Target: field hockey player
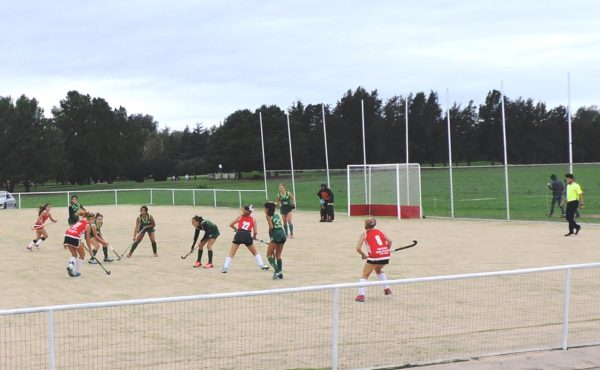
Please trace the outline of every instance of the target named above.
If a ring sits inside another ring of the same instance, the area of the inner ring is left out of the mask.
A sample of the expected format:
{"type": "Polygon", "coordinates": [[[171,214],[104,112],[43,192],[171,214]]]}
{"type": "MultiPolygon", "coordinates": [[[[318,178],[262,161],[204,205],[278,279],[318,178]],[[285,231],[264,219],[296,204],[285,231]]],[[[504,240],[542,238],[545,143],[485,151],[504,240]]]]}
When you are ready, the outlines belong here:
{"type": "Polygon", "coordinates": [[[65,248],[68,249],[71,254],[71,258],[69,260],[67,268],[68,275],[72,277],[77,277],[81,275],[81,267],[83,264],[85,257],[85,250],[82,238],[84,238],[91,250],[91,241],[89,238],[89,233],[85,230],[89,230],[89,223],[93,222],[95,215],[84,210],[80,209],[78,213],[80,220],[69,227],[65,232],[64,242],[63,243],[65,248]]]}
{"type": "Polygon", "coordinates": [[[145,234],[147,233],[150,239],[152,247],[154,257],[158,257],[157,248],[157,244],[155,240],[155,228],[156,224],[154,218],[148,212],[148,207],[144,205],[140,209],[140,215],[136,219],[136,224],[133,233],[133,244],[131,245],[131,249],[127,255],[128,258],[132,257],[132,255],[138,245],[142,240],[145,234]]]}
{"type": "Polygon", "coordinates": [[[232,260],[241,244],[245,244],[249,252],[253,255],[256,262],[262,270],[268,270],[269,266],[265,265],[259,253],[257,253],[256,248],[253,243],[257,235],[257,227],[256,220],[251,215],[253,209],[252,205],[246,205],[241,210],[242,214],[232,221],[229,226],[235,231],[234,239],[233,239],[229,254],[226,258],[223,266],[222,273],[227,273],[232,260]]]}
{"type": "Polygon", "coordinates": [[[101,244],[104,256],[103,262],[113,262],[113,259],[109,257],[108,252],[109,243],[104,239],[101,233],[101,229],[103,225],[103,215],[99,213],[96,213],[94,222],[90,224],[90,235],[91,241],[93,245],[92,256],[88,262],[92,264],[96,264],[96,254],[101,244]]]}
{"type": "Polygon", "coordinates": [[[38,217],[33,227],[32,228],[35,232],[35,236],[33,240],[28,244],[27,249],[31,251],[34,246],[38,249],[44,241],[48,238],[48,234],[45,229],[44,223],[49,219],[54,223],[58,222],[52,218],[52,216],[50,212],[51,208],[51,203],[46,203],[38,208],[38,217]]]}
{"type": "Polygon", "coordinates": [[[209,220],[204,219],[200,216],[197,215],[192,218],[192,224],[195,229],[194,237],[192,247],[190,253],[194,250],[200,231],[204,231],[204,235],[200,241],[198,248],[198,254],[197,261],[193,264],[195,268],[201,267],[208,268],[213,268],[213,252],[212,248],[220,233],[217,226],[209,220]],[[208,251],[208,262],[203,266],[201,262],[204,248],[205,244],[208,251]]]}
{"type": "MultiPolygon", "coordinates": [[[[367,260],[363,268],[362,276],[360,280],[361,283],[366,282],[373,271],[375,271],[379,280],[384,281],[388,279],[382,270],[385,265],[389,263],[392,241],[380,230],[375,228],[376,222],[375,218],[365,219],[365,232],[360,235],[357,245],[356,250],[362,258],[367,260]],[[364,254],[363,247],[367,247],[367,254],[364,254]]],[[[366,287],[359,287],[358,296],[354,299],[358,302],[364,302],[366,287]]],[[[384,295],[391,295],[392,292],[388,285],[384,285],[384,295]]]]}
{"type": "Polygon", "coordinates": [[[279,183],[279,190],[276,202],[280,207],[280,212],[283,223],[283,227],[285,231],[286,236],[289,236],[290,240],[294,238],[294,226],[292,222],[293,210],[295,207],[294,201],[295,202],[294,194],[286,190],[286,187],[284,183],[279,183]]]}
{"type": "Polygon", "coordinates": [[[273,279],[283,279],[282,262],[281,257],[284,245],[286,241],[286,235],[282,223],[281,215],[275,213],[276,204],[272,202],[268,202],[264,204],[264,209],[269,229],[270,242],[268,243],[267,252],[267,257],[270,264],[274,269],[273,279]]]}

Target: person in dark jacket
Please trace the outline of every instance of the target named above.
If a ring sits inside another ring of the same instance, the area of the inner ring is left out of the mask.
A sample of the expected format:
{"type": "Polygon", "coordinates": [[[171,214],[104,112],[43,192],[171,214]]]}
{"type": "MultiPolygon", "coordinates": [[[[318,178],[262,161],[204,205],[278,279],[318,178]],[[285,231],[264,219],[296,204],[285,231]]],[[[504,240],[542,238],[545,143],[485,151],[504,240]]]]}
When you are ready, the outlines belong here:
{"type": "Polygon", "coordinates": [[[549,212],[548,217],[550,217],[553,215],[555,204],[557,204],[561,211],[561,217],[565,217],[565,211],[562,205],[562,201],[564,192],[564,186],[562,182],[558,179],[554,173],[550,177],[551,181],[548,185],[548,189],[552,192],[552,198],[549,212]]]}
{"type": "Polygon", "coordinates": [[[320,199],[320,213],[321,219],[320,217],[320,222],[332,222],[334,219],[334,195],[330,189],[328,188],[326,183],[321,183],[321,187],[317,194],[320,199]]]}

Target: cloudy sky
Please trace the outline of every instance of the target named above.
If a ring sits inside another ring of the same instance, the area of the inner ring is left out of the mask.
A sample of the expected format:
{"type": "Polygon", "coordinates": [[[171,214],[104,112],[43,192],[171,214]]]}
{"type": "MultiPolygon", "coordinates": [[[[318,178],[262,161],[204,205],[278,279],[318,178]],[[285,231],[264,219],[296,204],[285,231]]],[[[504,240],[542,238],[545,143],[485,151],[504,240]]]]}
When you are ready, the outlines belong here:
{"type": "Polygon", "coordinates": [[[600,104],[600,5],[597,1],[509,0],[500,1],[448,0],[411,2],[396,0],[369,1],[257,0],[203,1],[197,0],[145,1],[109,0],[98,1],[4,0],[0,9],[0,95],[16,97],[22,94],[38,99],[48,114],[71,89],[105,99],[114,107],[123,106],[131,113],[152,114],[162,127],[177,129],[197,123],[213,126],[237,109],[255,109],[262,104],[275,104],[285,109],[294,102],[335,104],[346,90],[362,86],[370,90],[377,89],[383,99],[416,91],[439,91],[442,104],[448,87],[451,101],[481,103],[490,89],[498,87],[503,79],[505,93],[509,98],[531,97],[554,106],[567,103],[567,72],[571,74],[572,107],[600,104]]]}

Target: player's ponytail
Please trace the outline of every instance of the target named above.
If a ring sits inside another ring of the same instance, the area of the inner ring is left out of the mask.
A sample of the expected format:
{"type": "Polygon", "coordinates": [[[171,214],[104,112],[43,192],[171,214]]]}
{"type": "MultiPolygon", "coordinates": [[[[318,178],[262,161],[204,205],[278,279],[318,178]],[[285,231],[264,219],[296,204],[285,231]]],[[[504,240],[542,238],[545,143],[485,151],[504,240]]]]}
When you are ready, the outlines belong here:
{"type": "Polygon", "coordinates": [[[39,206],[38,208],[39,208],[38,212],[38,216],[42,214],[42,212],[46,210],[47,208],[51,203],[46,203],[44,204],[39,206]]]}
{"type": "Polygon", "coordinates": [[[264,203],[264,207],[267,211],[267,215],[269,216],[273,216],[275,212],[276,204],[273,202],[269,202],[271,201],[264,203]]]}
{"type": "Polygon", "coordinates": [[[202,217],[197,215],[196,215],[191,219],[194,221],[199,222],[197,223],[202,223],[204,221],[202,217]]]}

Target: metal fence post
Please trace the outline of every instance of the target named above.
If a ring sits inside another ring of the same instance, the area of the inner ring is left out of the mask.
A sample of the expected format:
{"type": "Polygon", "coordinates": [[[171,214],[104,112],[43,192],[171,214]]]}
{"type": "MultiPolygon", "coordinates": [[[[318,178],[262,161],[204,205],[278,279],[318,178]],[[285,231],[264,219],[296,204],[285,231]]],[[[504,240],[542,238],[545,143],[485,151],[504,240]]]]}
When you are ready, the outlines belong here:
{"type": "Polygon", "coordinates": [[[67,191],[67,206],[71,205],[70,204],[70,193],[71,192],[67,191]]]}
{"type": "Polygon", "coordinates": [[[192,189],[193,205],[194,206],[196,206],[196,200],[195,191],[196,190],[192,189]]]}
{"type": "Polygon", "coordinates": [[[150,203],[152,206],[153,202],[153,189],[150,189],[150,203]]]}
{"type": "Polygon", "coordinates": [[[239,208],[243,207],[242,206],[242,197],[241,193],[243,192],[239,191],[238,192],[239,204],[239,208]]]}
{"type": "Polygon", "coordinates": [[[21,193],[18,194],[18,200],[19,198],[18,203],[18,209],[22,209],[21,200],[21,193]]]}
{"type": "Polygon", "coordinates": [[[331,370],[338,370],[338,351],[339,329],[339,287],[335,287],[333,292],[332,313],[332,350],[331,354],[332,358],[332,362],[331,370]]]}
{"type": "Polygon", "coordinates": [[[214,206],[216,209],[217,205],[217,202],[216,189],[213,189],[214,206]]]}
{"type": "Polygon", "coordinates": [[[175,203],[175,191],[176,190],[172,189],[172,204],[174,207],[175,203]]]}
{"type": "Polygon", "coordinates": [[[115,205],[118,205],[118,190],[116,189],[114,190],[115,198],[115,205]]]}
{"type": "Polygon", "coordinates": [[[55,333],[54,322],[53,311],[49,309],[48,314],[48,332],[49,350],[49,354],[50,370],[56,370],[55,355],[55,333]]]}
{"type": "Polygon", "coordinates": [[[562,339],[562,349],[567,351],[568,347],[568,342],[569,320],[570,298],[571,279],[571,275],[572,271],[569,267],[565,272],[564,289],[563,314],[562,339]]]}

